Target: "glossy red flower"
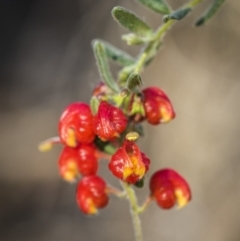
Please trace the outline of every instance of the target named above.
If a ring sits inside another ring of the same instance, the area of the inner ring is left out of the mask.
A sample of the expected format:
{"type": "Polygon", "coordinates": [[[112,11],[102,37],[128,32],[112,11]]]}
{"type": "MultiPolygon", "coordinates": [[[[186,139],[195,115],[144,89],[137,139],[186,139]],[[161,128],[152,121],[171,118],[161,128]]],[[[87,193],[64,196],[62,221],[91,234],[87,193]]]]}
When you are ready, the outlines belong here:
{"type": "Polygon", "coordinates": [[[177,204],[179,208],[184,207],[191,199],[191,193],[190,188],[186,180],[179,174],[175,171],[171,169],[163,169],[154,173],[151,178],[149,186],[151,191],[151,196],[155,199],[157,203],[161,208],[166,209],[172,208],[175,204],[177,204]]]}
{"type": "Polygon", "coordinates": [[[116,152],[112,157],[109,163],[109,168],[113,175],[122,180],[129,183],[134,184],[142,179],[149,168],[150,162],[149,158],[142,152],[141,152],[139,148],[134,142],[129,140],[125,140],[122,146],[116,152]]]}
{"type": "Polygon", "coordinates": [[[96,149],[94,145],[92,144],[81,144],[76,148],[71,148],[67,146],[64,147],[61,154],[60,155],[58,163],[59,170],[61,177],[67,181],[72,182],[73,182],[78,178],[80,174],[84,176],[96,174],[96,173],[98,169],[98,163],[96,149]]]}
{"type": "Polygon", "coordinates": [[[99,106],[97,115],[94,117],[93,126],[96,135],[103,141],[112,140],[119,136],[126,128],[127,126],[127,119],[121,109],[117,108],[118,107],[113,106],[106,101],[101,101],[100,105],[99,106]]]}
{"type": "Polygon", "coordinates": [[[83,177],[79,183],[78,184],[76,192],[76,200],[79,207],[82,212],[86,214],[91,215],[98,213],[98,209],[103,208],[108,204],[109,198],[107,194],[107,187],[105,182],[101,177],[92,175],[94,176],[89,176],[83,177]]]}
{"type": "Polygon", "coordinates": [[[156,125],[160,123],[166,123],[170,121],[175,117],[175,113],[172,105],[171,102],[166,94],[160,88],[156,87],[150,87],[143,90],[144,98],[144,103],[145,113],[147,121],[151,124],[156,125]]]}
{"type": "Polygon", "coordinates": [[[58,124],[59,135],[62,142],[68,146],[72,147],[76,147],[79,143],[87,144],[93,142],[95,135],[93,129],[93,116],[90,109],[89,105],[86,104],[81,102],[77,102],[69,105],[64,111],[60,118],[59,125],[58,124]]]}

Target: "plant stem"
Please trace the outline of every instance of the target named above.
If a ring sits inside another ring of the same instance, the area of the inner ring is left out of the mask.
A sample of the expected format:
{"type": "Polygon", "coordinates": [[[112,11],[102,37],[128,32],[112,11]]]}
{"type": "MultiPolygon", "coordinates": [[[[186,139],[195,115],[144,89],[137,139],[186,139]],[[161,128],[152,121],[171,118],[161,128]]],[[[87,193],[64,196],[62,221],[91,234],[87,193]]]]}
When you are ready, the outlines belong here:
{"type": "Polygon", "coordinates": [[[138,212],[139,214],[145,211],[148,206],[153,199],[150,195],[148,198],[147,196],[147,198],[141,207],[138,208],[138,212]]]}
{"type": "Polygon", "coordinates": [[[139,209],[137,201],[137,198],[133,189],[129,184],[122,182],[121,183],[121,184],[123,188],[126,192],[126,194],[130,204],[130,211],[132,219],[133,227],[134,227],[135,241],[143,241],[142,230],[141,225],[141,221],[139,215],[139,209]]]}
{"type": "MultiPolygon", "coordinates": [[[[142,52],[139,56],[134,65],[133,73],[140,73],[143,68],[148,61],[152,57],[154,57],[161,43],[163,38],[166,33],[177,21],[171,19],[167,21],[168,22],[162,24],[156,31],[152,40],[147,43],[142,52]]],[[[130,211],[132,219],[133,227],[134,227],[135,241],[143,241],[141,222],[139,215],[139,213],[143,212],[149,204],[153,198],[149,197],[148,197],[145,202],[141,207],[138,206],[137,199],[134,190],[129,184],[122,182],[121,183],[121,184],[123,188],[126,193],[126,197],[129,201],[130,205],[130,211]]],[[[183,6],[183,8],[185,7],[192,8],[196,6],[204,0],[192,0],[183,6]]]]}
{"type": "MultiPolygon", "coordinates": [[[[140,73],[148,59],[149,56],[154,47],[158,46],[161,42],[163,38],[166,33],[177,21],[173,20],[169,20],[165,23],[163,23],[155,33],[155,35],[153,39],[145,46],[142,52],[137,60],[135,64],[134,73],[140,73]]],[[[192,8],[196,6],[202,2],[204,0],[193,0],[182,6],[192,8]]]]}

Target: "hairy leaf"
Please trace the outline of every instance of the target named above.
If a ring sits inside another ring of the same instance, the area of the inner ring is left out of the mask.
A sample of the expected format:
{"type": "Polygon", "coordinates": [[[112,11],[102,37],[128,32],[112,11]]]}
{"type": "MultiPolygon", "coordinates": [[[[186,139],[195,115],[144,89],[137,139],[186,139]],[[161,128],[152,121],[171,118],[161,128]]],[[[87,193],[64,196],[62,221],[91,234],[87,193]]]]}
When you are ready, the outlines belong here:
{"type": "Polygon", "coordinates": [[[142,20],[133,13],[130,11],[118,6],[113,8],[112,13],[113,17],[118,23],[132,32],[140,36],[148,36],[152,34],[153,32],[151,28],[142,20]]]}
{"type": "Polygon", "coordinates": [[[122,66],[128,66],[134,63],[135,61],[135,59],[127,53],[122,50],[121,50],[107,42],[102,40],[94,40],[93,43],[93,45],[95,41],[97,41],[103,44],[105,48],[106,53],[108,58],[112,60],[122,66]]]}
{"type": "Polygon", "coordinates": [[[141,3],[150,9],[158,13],[163,14],[168,14],[172,11],[171,10],[167,3],[163,0],[136,0],[141,3]]]}
{"type": "Polygon", "coordinates": [[[119,88],[112,75],[110,71],[109,66],[107,60],[107,56],[106,51],[104,46],[101,42],[97,41],[95,41],[93,45],[93,46],[95,57],[96,58],[99,72],[102,79],[107,86],[115,92],[119,92],[119,88]]]}

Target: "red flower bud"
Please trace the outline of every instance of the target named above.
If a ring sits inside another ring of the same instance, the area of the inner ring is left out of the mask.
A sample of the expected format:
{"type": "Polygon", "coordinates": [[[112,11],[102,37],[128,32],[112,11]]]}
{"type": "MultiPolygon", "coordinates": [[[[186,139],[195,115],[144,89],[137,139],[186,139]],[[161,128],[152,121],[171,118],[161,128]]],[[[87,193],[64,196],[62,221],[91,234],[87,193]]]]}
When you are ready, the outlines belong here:
{"type": "Polygon", "coordinates": [[[94,176],[89,176],[83,177],[79,183],[78,184],[76,194],[76,200],[79,207],[83,213],[90,215],[96,214],[98,211],[98,209],[103,208],[108,204],[109,198],[107,194],[107,189],[105,181],[100,177],[96,176],[92,175],[94,176]]]}
{"type": "Polygon", "coordinates": [[[101,99],[101,97],[105,97],[107,95],[111,93],[111,91],[108,86],[104,83],[103,82],[99,82],[95,87],[93,90],[92,96],[97,97],[101,99]]]}
{"type": "Polygon", "coordinates": [[[168,97],[160,88],[156,87],[150,87],[143,90],[144,98],[144,103],[145,113],[147,121],[151,124],[156,125],[160,123],[166,123],[173,119],[175,117],[175,113],[172,105],[168,97]]]}
{"type": "Polygon", "coordinates": [[[91,175],[96,174],[98,167],[98,163],[96,155],[97,154],[95,148],[92,144],[81,144],[76,148],[71,148],[67,146],[64,147],[58,161],[59,170],[61,177],[67,181],[72,182],[74,182],[79,176],[79,174],[86,175],[91,175]]]}
{"type": "Polygon", "coordinates": [[[118,108],[112,105],[105,101],[101,101],[98,111],[97,115],[94,118],[93,127],[96,135],[98,135],[100,139],[104,141],[111,140],[115,139],[117,137],[126,129],[127,123],[127,119],[121,109],[118,108]]]}
{"type": "Polygon", "coordinates": [[[64,111],[60,118],[59,124],[58,128],[60,137],[62,142],[68,146],[72,147],[76,147],[79,143],[87,144],[92,142],[94,140],[95,136],[92,125],[93,119],[93,118],[90,107],[86,104],[81,102],[77,102],[69,105],[64,111]]]}
{"type": "Polygon", "coordinates": [[[189,185],[183,177],[175,171],[171,169],[163,169],[154,173],[151,178],[149,186],[151,191],[151,195],[156,201],[159,206],[164,209],[167,209],[171,208],[176,204],[177,204],[179,209],[185,206],[191,199],[191,193],[189,185]]]}
{"type": "Polygon", "coordinates": [[[132,141],[129,140],[125,140],[122,146],[116,152],[112,157],[109,163],[109,168],[113,174],[113,175],[122,180],[129,183],[134,184],[138,181],[142,179],[147,171],[148,171],[150,162],[149,158],[142,152],[140,150],[136,144],[132,141]]]}

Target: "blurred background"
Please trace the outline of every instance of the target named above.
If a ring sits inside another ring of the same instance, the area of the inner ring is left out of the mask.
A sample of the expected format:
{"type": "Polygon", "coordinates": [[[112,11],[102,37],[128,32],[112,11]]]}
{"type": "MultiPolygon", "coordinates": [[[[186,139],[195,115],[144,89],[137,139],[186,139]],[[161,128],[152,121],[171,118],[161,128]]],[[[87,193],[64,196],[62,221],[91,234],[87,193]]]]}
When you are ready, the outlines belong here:
{"type": "MultiPolygon", "coordinates": [[[[61,147],[56,147],[47,154],[39,153],[37,147],[39,142],[57,134],[57,123],[62,110],[71,102],[79,100],[88,102],[93,86],[100,80],[90,44],[93,38],[102,38],[135,55],[139,52],[139,47],[129,47],[120,40],[120,34],[127,33],[112,20],[110,12],[114,6],[119,5],[134,11],[156,29],[162,21],[161,16],[153,13],[131,0],[74,0],[70,1],[46,0],[1,0],[0,5],[0,80],[0,223],[0,241],[45,241],[82,240],[80,241],[133,240],[133,233],[127,202],[112,198],[109,206],[93,218],[85,217],[78,209],[75,202],[75,186],[63,182],[59,177],[56,164],[61,147]]],[[[187,207],[181,210],[162,211],[153,203],[142,216],[143,232],[146,241],[240,241],[240,110],[239,106],[240,100],[240,4],[239,0],[227,1],[217,16],[206,26],[194,29],[193,24],[211,1],[207,0],[188,17],[176,25],[165,37],[165,45],[155,60],[143,73],[144,85],[158,85],[168,93],[175,107],[177,118],[168,125],[153,127],[146,123],[146,136],[140,143],[142,148],[152,160],[152,165],[147,177],[147,181],[156,168],[171,167],[180,172],[190,183],[193,194],[193,200],[187,207]]],[[[100,172],[113,184],[118,185],[117,181],[107,172],[107,164],[103,162],[100,172]]],[[[141,202],[148,193],[147,184],[144,189],[137,191],[141,202]]],[[[185,1],[168,0],[173,7],[179,7],[185,1]]]]}

